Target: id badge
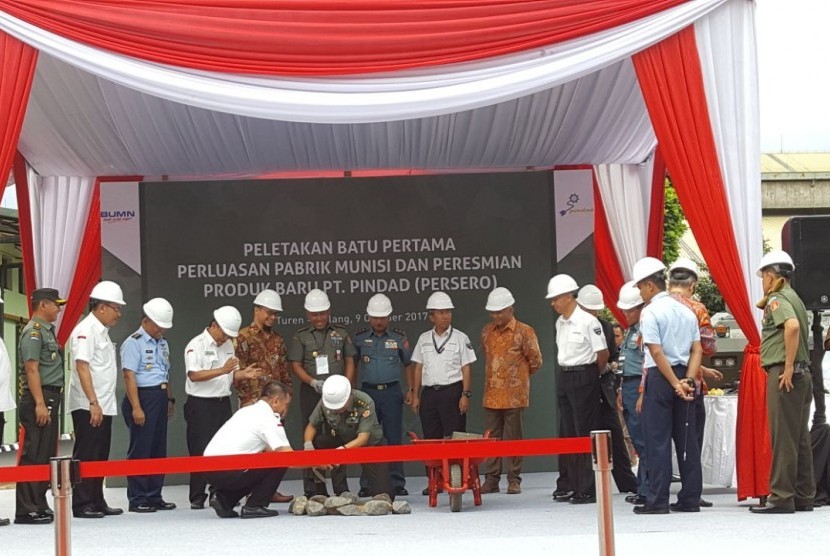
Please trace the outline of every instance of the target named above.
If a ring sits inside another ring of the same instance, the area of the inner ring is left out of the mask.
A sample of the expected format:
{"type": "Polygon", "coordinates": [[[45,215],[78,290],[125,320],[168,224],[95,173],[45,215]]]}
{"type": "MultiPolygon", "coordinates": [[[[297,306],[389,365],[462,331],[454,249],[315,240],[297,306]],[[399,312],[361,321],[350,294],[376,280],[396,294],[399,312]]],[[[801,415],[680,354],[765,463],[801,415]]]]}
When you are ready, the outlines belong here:
{"type": "Polygon", "coordinates": [[[325,375],[329,375],[328,355],[320,355],[315,358],[316,370],[316,376],[325,375]]]}

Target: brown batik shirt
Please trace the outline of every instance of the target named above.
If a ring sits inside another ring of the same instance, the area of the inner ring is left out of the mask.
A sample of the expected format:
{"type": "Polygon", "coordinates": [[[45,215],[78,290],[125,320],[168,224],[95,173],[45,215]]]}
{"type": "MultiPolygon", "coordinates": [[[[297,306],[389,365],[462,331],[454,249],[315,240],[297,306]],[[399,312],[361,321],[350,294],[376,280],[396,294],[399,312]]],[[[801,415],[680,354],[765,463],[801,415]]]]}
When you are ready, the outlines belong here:
{"type": "Polygon", "coordinates": [[[283,339],[280,334],[272,330],[262,329],[252,322],[251,326],[241,329],[234,343],[236,355],[239,360],[239,367],[243,369],[251,365],[255,365],[263,371],[263,375],[256,379],[246,379],[238,381],[236,385],[239,397],[240,407],[256,402],[260,397],[263,386],[268,382],[274,380],[279,381],[290,388],[292,383],[286,358],[286,349],[283,339]]]}
{"type": "Polygon", "coordinates": [[[542,358],[536,334],[533,328],[514,319],[502,328],[498,328],[492,323],[487,324],[482,331],[481,339],[485,355],[485,380],[483,402],[483,407],[490,409],[508,409],[529,407],[530,376],[542,366],[542,358]]]}

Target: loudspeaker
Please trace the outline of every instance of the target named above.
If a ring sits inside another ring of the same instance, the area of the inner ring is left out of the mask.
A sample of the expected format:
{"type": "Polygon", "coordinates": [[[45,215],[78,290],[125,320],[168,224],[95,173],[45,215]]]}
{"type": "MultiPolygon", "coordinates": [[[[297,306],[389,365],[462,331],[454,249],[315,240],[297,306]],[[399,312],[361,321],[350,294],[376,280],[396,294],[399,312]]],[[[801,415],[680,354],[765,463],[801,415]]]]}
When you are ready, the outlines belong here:
{"type": "Polygon", "coordinates": [[[830,216],[806,216],[804,217],[792,217],[786,222],[782,230],[782,248],[791,255],[795,264],[795,271],[792,285],[803,301],[808,310],[830,310],[830,216]]]}

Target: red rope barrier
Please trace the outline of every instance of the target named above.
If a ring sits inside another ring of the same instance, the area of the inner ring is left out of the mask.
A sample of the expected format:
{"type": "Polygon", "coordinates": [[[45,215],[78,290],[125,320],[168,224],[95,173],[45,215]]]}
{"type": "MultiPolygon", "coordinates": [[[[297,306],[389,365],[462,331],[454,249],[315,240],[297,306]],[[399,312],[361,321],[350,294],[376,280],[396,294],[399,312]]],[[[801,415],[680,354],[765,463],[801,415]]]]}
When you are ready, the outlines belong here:
{"type": "MultiPolygon", "coordinates": [[[[335,464],[350,464],[398,461],[413,461],[514,456],[538,456],[560,454],[591,453],[591,440],[587,437],[573,438],[541,439],[504,441],[482,441],[468,442],[457,440],[426,442],[415,445],[371,447],[366,448],[283,452],[207,457],[203,456],[88,462],[80,463],[80,473],[83,478],[97,477],[186,473],[244,469],[284,467],[308,467],[335,464]]],[[[25,482],[49,480],[49,465],[0,467],[0,482],[25,482]]]]}

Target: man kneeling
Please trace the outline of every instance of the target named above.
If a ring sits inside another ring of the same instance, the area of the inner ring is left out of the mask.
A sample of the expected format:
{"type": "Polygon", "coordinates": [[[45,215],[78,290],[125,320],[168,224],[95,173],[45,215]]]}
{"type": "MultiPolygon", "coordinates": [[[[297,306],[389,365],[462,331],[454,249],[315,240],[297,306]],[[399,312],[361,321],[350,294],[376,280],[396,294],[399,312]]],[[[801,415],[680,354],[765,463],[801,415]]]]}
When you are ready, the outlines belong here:
{"type": "MultiPolygon", "coordinates": [[[[291,451],[280,417],[287,412],[292,395],[282,383],[274,381],[264,385],[259,401],[238,410],[216,433],[204,451],[205,456],[249,454],[276,451],[291,451]]],[[[249,496],[241,511],[242,519],[278,516],[278,511],[267,508],[286,471],[286,468],[271,468],[212,472],[207,474],[208,482],[216,488],[215,496],[210,503],[220,518],[240,517],[233,507],[245,496],[249,496]]]]}

